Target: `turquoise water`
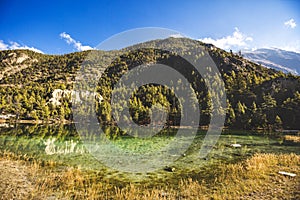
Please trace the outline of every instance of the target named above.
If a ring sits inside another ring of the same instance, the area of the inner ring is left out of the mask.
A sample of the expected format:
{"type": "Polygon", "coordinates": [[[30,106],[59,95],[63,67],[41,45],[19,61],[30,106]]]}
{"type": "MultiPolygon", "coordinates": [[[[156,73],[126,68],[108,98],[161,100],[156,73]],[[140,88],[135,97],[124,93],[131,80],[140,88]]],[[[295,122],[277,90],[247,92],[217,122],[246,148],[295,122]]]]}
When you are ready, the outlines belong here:
{"type": "MultiPolygon", "coordinates": [[[[88,170],[96,174],[104,180],[108,180],[112,182],[131,182],[144,183],[171,182],[193,174],[203,174],[213,166],[222,163],[233,163],[244,159],[256,153],[292,153],[300,154],[300,145],[289,145],[284,143],[281,137],[262,133],[243,131],[233,131],[227,130],[222,133],[218,141],[206,158],[199,158],[199,152],[202,146],[203,138],[207,132],[199,130],[195,138],[187,138],[194,140],[189,147],[182,155],[170,154],[163,159],[172,160],[173,155],[176,159],[167,166],[164,166],[149,172],[140,172],[130,173],[109,167],[101,160],[97,159],[92,155],[88,151],[78,135],[73,125],[23,125],[19,124],[11,127],[0,127],[0,149],[3,151],[9,151],[17,154],[30,156],[40,160],[52,160],[60,163],[60,169],[66,167],[78,167],[84,170],[88,170]],[[232,144],[240,144],[241,148],[236,148],[229,146],[232,144]],[[167,170],[173,168],[174,171],[167,170]]],[[[166,129],[166,135],[161,135],[149,138],[138,138],[126,136],[110,140],[111,144],[126,152],[136,154],[157,153],[158,157],[160,154],[159,150],[171,142],[175,142],[179,147],[183,139],[172,136],[176,133],[176,129],[166,129]]],[[[105,155],[99,155],[107,161],[117,159],[105,151],[105,155]]],[[[120,159],[119,167],[125,166],[127,163],[120,159]]],[[[189,128],[184,131],[189,131],[189,128]]]]}

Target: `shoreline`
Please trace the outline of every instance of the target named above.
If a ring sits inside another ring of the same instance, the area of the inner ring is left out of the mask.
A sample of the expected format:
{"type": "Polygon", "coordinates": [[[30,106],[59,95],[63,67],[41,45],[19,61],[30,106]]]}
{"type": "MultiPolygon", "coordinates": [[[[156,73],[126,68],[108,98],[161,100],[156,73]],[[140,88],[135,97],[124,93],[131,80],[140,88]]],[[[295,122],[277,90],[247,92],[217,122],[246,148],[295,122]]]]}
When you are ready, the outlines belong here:
{"type": "Polygon", "coordinates": [[[39,120],[6,120],[0,119],[0,124],[72,124],[75,122],[64,120],[63,121],[57,120],[51,120],[47,121],[39,120]]]}
{"type": "MultiPolygon", "coordinates": [[[[62,120],[51,120],[47,121],[39,120],[10,120],[0,119],[0,126],[1,128],[1,124],[7,124],[11,125],[16,124],[21,124],[40,125],[46,125],[61,124],[66,125],[75,124],[75,122],[66,120],[60,121],[62,120]]],[[[259,129],[250,129],[247,131],[268,131],[286,133],[300,133],[300,130],[287,129],[277,130],[259,129]]],[[[197,127],[185,126],[167,126],[164,128],[172,128],[177,129],[181,128],[188,129],[196,128],[197,127]]],[[[207,130],[210,128],[207,126],[199,126],[198,128],[201,130],[207,130]]],[[[223,127],[222,131],[223,130],[237,130],[235,129],[231,129],[227,127],[223,127]]]]}

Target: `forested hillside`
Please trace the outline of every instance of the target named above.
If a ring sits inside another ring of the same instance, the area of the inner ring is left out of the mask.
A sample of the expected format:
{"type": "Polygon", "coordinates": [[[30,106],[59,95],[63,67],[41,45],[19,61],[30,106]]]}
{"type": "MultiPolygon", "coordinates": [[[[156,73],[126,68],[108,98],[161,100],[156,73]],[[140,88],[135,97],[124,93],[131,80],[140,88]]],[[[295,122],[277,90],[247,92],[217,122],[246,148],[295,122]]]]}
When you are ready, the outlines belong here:
{"type": "MultiPolygon", "coordinates": [[[[265,68],[247,60],[238,55],[230,53],[210,45],[194,40],[183,38],[169,38],[164,40],[157,40],[138,45],[139,50],[133,50],[129,53],[124,50],[120,51],[98,52],[101,76],[96,91],[101,99],[95,102],[99,121],[106,124],[114,123],[111,114],[110,102],[111,94],[114,85],[120,78],[124,74],[131,69],[143,63],[160,63],[170,65],[185,76],[195,89],[200,107],[201,118],[200,125],[204,126],[209,123],[211,110],[210,98],[201,75],[195,74],[187,62],[179,59],[177,55],[160,50],[156,47],[167,48],[173,48],[185,55],[191,55],[199,59],[201,55],[193,55],[196,49],[200,47],[205,48],[215,62],[225,83],[227,100],[226,121],[225,125],[231,128],[248,129],[262,128],[267,129],[300,129],[300,101],[300,77],[265,68]],[[118,56],[112,63],[107,63],[106,58],[118,56]],[[157,48],[144,48],[153,45],[157,48]]],[[[0,52],[0,115],[4,118],[10,114],[12,120],[29,119],[50,122],[72,121],[72,114],[70,92],[72,90],[77,70],[81,68],[82,63],[91,51],[80,52],[63,55],[45,55],[26,50],[7,50],[0,52]]],[[[177,125],[181,116],[178,101],[171,90],[163,86],[151,84],[140,88],[132,97],[130,101],[130,110],[132,118],[136,123],[143,124],[149,123],[149,109],[153,104],[158,103],[168,110],[167,125],[177,125]]]]}

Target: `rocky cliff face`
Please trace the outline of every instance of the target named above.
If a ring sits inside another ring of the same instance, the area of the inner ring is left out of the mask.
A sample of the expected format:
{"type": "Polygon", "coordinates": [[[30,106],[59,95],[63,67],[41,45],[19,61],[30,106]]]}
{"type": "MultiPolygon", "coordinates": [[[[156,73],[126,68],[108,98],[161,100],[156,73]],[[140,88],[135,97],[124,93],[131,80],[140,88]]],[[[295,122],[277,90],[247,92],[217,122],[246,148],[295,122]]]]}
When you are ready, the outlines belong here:
{"type": "Polygon", "coordinates": [[[81,102],[86,99],[92,97],[100,103],[103,101],[103,97],[99,94],[94,92],[94,93],[87,92],[87,91],[83,93],[81,92],[77,92],[73,90],[68,90],[56,89],[52,92],[52,96],[47,103],[50,104],[52,104],[54,106],[60,106],[61,104],[63,99],[67,100],[68,102],[72,102],[72,100],[76,101],[77,102],[81,102]]]}

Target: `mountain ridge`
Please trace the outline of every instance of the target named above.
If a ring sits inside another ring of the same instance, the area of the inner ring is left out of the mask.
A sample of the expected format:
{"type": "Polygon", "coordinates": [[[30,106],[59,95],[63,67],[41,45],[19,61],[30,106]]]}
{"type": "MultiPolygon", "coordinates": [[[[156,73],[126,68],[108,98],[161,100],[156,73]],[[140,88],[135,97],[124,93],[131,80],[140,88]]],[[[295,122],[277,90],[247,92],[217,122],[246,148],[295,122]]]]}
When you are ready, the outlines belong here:
{"type": "MultiPolygon", "coordinates": [[[[31,119],[47,121],[65,120],[72,121],[72,103],[67,97],[61,97],[55,106],[49,103],[54,91],[58,89],[65,90],[72,90],[75,78],[83,63],[88,58],[90,53],[95,53],[102,76],[96,90],[105,99],[98,106],[99,121],[103,123],[114,123],[111,117],[109,101],[113,85],[125,73],[132,68],[143,63],[171,63],[180,70],[190,73],[186,65],[174,62],[176,55],[156,49],[145,49],[144,47],[151,46],[166,49],[175,49],[183,54],[201,58],[201,48],[206,50],[216,64],[224,80],[228,104],[225,125],[234,128],[252,129],[259,128],[277,128],[300,129],[300,125],[296,122],[300,120],[300,77],[290,74],[286,74],[273,69],[269,69],[245,59],[241,56],[218,48],[213,45],[186,38],[166,38],[168,39],[150,41],[116,51],[100,51],[92,50],[61,55],[49,55],[41,54],[27,50],[12,50],[0,51],[0,72],[3,76],[0,80],[0,114],[15,114],[17,119],[31,119]],[[11,74],[6,72],[9,67],[14,69],[11,74]],[[113,58],[113,63],[108,61],[113,58]]],[[[165,88],[152,85],[142,88],[137,92],[131,101],[131,113],[136,123],[144,124],[149,122],[149,108],[154,104],[159,102],[168,108],[173,108],[167,123],[175,126],[180,118],[178,106],[174,104],[172,93],[165,88]],[[154,92],[159,91],[159,96],[154,92]]],[[[205,87],[201,86],[203,80],[200,75],[193,77],[189,77],[197,89],[197,96],[201,109],[202,120],[199,125],[207,125],[210,119],[210,112],[209,95],[204,91],[205,87]]]]}
{"type": "Polygon", "coordinates": [[[267,67],[272,68],[279,70],[280,70],[286,73],[290,73],[298,75],[300,74],[300,53],[295,52],[291,51],[288,51],[277,48],[261,48],[253,51],[248,52],[244,52],[243,55],[246,58],[255,62],[259,64],[261,64],[267,67]]]}

